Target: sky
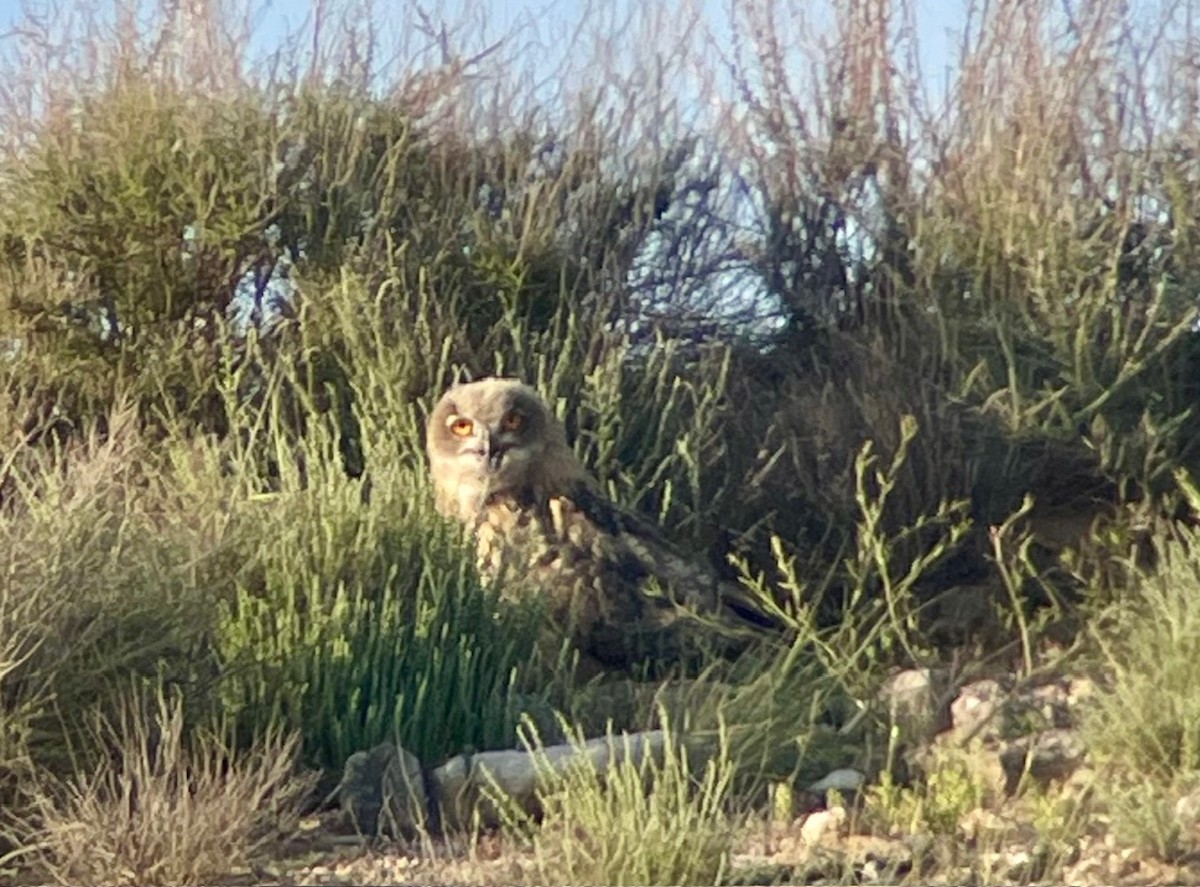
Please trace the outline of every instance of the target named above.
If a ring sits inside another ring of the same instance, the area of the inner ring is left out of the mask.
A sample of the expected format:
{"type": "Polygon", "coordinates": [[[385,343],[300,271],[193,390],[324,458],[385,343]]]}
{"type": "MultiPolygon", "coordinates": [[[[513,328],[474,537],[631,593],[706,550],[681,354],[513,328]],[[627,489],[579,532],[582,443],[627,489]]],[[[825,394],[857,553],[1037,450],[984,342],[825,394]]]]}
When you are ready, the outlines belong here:
{"type": "MultiPolygon", "coordinates": [[[[625,5],[626,0],[472,0],[431,0],[419,4],[411,0],[377,0],[379,10],[398,10],[420,6],[427,9],[450,7],[465,9],[487,21],[495,34],[505,33],[519,26],[533,27],[543,45],[553,46],[561,37],[565,37],[589,10],[593,14],[625,5]]],[[[944,83],[947,61],[953,55],[954,33],[962,25],[967,0],[916,0],[919,40],[922,50],[923,70],[934,89],[944,83]]],[[[284,33],[301,25],[310,12],[313,0],[259,0],[264,11],[255,22],[254,40],[259,49],[274,49],[284,33]]],[[[60,0],[0,0],[0,41],[5,40],[25,7],[43,15],[60,5],[60,0]]],[[[701,0],[704,22],[717,33],[727,33],[730,0],[701,0]]],[[[98,0],[96,8],[107,8],[111,3],[98,0]]],[[[812,7],[827,5],[813,2],[812,7]]]]}
{"type": "MultiPolygon", "coordinates": [[[[489,33],[471,32],[471,40],[455,43],[453,48],[467,53],[483,47],[499,38],[520,31],[521,61],[544,67],[547,73],[560,71],[561,48],[568,45],[574,27],[586,18],[593,24],[621,21],[619,9],[631,6],[656,7],[641,0],[352,0],[371,5],[379,14],[371,20],[415,40],[412,28],[400,24],[412,20],[412,11],[423,8],[450,22],[459,21],[465,12],[468,18],[487,22],[489,33]],[[441,17],[437,11],[449,10],[441,17]]],[[[194,5],[241,6],[246,2],[261,10],[254,23],[255,55],[275,49],[283,35],[302,26],[317,0],[0,0],[0,53],[13,40],[11,33],[24,8],[49,17],[59,7],[107,9],[132,2],[162,8],[177,2],[183,9],[194,5]]],[[[924,85],[932,96],[943,94],[958,53],[959,37],[969,6],[1019,4],[1019,0],[909,0],[916,12],[916,27],[924,85]]],[[[705,25],[720,42],[729,35],[730,7],[752,2],[762,6],[765,0],[666,0],[660,8],[673,10],[699,3],[705,25]]],[[[1191,10],[1200,0],[1126,0],[1121,4],[1131,12],[1130,20],[1152,23],[1168,6],[1191,10]]],[[[808,11],[818,29],[830,15],[821,11],[846,0],[786,0],[779,5],[808,11]]],[[[1091,5],[1088,0],[1058,0],[1049,4],[1054,8],[1077,9],[1091,5]]],[[[623,47],[619,37],[613,39],[616,48],[636,51],[634,41],[623,47]]],[[[579,65],[586,65],[586,53],[577,53],[579,65]]],[[[670,38],[661,37],[664,50],[670,47],[670,38]]],[[[326,0],[327,4],[337,6],[340,0],[326,0]]]]}

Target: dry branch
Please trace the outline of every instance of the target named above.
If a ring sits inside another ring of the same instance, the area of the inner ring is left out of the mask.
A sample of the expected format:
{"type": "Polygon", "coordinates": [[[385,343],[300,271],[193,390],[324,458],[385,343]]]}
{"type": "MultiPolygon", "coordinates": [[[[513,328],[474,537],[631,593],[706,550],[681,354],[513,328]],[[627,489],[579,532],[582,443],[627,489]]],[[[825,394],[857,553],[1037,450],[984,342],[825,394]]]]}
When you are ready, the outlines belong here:
{"type": "Polygon", "coordinates": [[[343,777],[336,791],[340,803],[363,834],[404,834],[422,828],[434,833],[468,826],[477,813],[484,825],[500,825],[504,818],[497,802],[511,801],[519,810],[536,817],[540,812],[539,791],[574,766],[592,767],[600,776],[628,761],[640,769],[650,756],[660,761],[667,739],[663,731],[648,731],[530,750],[506,750],[459,755],[431,770],[426,770],[412,753],[388,741],[348,758],[343,777]]]}

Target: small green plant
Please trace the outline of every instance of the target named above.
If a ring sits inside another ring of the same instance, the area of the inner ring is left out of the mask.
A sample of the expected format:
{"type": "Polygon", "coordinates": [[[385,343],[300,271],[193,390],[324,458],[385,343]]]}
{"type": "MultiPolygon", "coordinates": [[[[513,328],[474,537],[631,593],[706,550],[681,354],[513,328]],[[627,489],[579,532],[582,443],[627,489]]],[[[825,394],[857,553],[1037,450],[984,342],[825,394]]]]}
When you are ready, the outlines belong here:
{"type": "Polygon", "coordinates": [[[1194,604],[1200,589],[1200,533],[1175,529],[1163,539],[1157,569],[1136,571],[1135,584],[1121,600],[1105,608],[1093,620],[1090,638],[1108,677],[1088,705],[1082,728],[1087,746],[1111,790],[1097,800],[1105,805],[1117,836],[1163,859],[1175,859],[1183,849],[1181,829],[1173,806],[1200,770],[1200,698],[1195,689],[1200,679],[1200,616],[1194,604]]]}
{"type": "Polygon", "coordinates": [[[412,469],[377,472],[370,504],[361,504],[355,483],[333,480],[318,493],[286,490],[260,509],[265,524],[258,569],[251,571],[230,602],[222,606],[217,641],[223,706],[249,736],[275,724],[303,732],[305,758],[328,768],[338,769],[348,756],[394,736],[423,761],[436,762],[465,748],[511,747],[522,708],[543,699],[554,683],[536,654],[542,620],[536,602],[508,602],[478,579],[470,553],[454,529],[438,519],[412,469]]]}
{"type": "Polygon", "coordinates": [[[1044,853],[1049,867],[1066,860],[1078,846],[1094,814],[1091,787],[1065,786],[1061,784],[1040,785],[1035,783],[1025,793],[1024,800],[1031,808],[1031,824],[1038,837],[1038,849],[1044,853]]]}
{"type": "Polygon", "coordinates": [[[1114,836],[1122,843],[1164,861],[1176,861],[1187,848],[1184,834],[1174,809],[1177,798],[1170,786],[1156,780],[1135,782],[1131,777],[1110,782],[1111,791],[1106,794],[1105,804],[1114,836]]]}
{"type": "Polygon", "coordinates": [[[898,785],[890,770],[882,772],[878,783],[868,792],[865,812],[867,822],[876,821],[886,834],[929,834],[946,837],[955,836],[959,833],[968,814],[983,807],[988,796],[987,783],[976,762],[966,752],[939,749],[932,757],[922,779],[910,786],[898,785]]]}
{"type": "Polygon", "coordinates": [[[667,726],[660,756],[635,754],[630,736],[608,735],[607,767],[601,769],[585,759],[558,776],[546,768],[543,777],[548,785],[541,794],[543,821],[531,835],[538,883],[649,885],[710,885],[720,883],[729,866],[736,820],[728,810],[734,769],[724,744],[711,756],[698,755],[667,726]]]}
{"type": "Polygon", "coordinates": [[[1083,727],[1089,750],[1097,761],[1137,775],[1137,780],[1171,781],[1178,773],[1200,771],[1200,696],[1194,691],[1200,681],[1200,613],[1194,603],[1200,591],[1200,534],[1179,530],[1176,538],[1164,540],[1159,565],[1152,573],[1143,570],[1123,600],[1103,610],[1092,623],[1091,638],[1105,672],[1111,676],[1088,707],[1083,727]]]}
{"type": "Polygon", "coordinates": [[[918,515],[914,522],[889,532],[885,518],[890,497],[904,471],[910,445],[918,433],[913,416],[903,416],[900,422],[900,443],[889,464],[881,466],[872,441],[862,444],[854,468],[858,520],[855,545],[833,569],[844,572],[846,589],[840,602],[827,600],[837,574],[832,572],[816,583],[807,581],[779,538],[772,539],[779,588],[786,594],[789,606],[777,612],[799,636],[812,639],[819,659],[833,673],[860,676],[860,691],[873,687],[883,670],[897,661],[920,664],[932,656],[920,633],[918,583],[959,544],[971,526],[965,502],[942,502],[932,514],[918,515]],[[841,617],[830,630],[822,627],[821,609],[836,606],[841,617]]]}

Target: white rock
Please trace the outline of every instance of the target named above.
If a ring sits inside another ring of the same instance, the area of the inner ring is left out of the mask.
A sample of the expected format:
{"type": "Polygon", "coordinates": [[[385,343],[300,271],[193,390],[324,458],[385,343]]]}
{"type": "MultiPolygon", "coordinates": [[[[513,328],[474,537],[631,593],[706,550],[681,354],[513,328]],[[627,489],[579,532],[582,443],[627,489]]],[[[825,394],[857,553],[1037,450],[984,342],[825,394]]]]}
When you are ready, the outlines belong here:
{"type": "Polygon", "coordinates": [[[861,788],[866,779],[865,775],[859,771],[849,768],[843,768],[832,771],[825,776],[808,786],[807,790],[814,793],[823,793],[833,790],[844,792],[853,792],[861,788]]]}
{"type": "Polygon", "coordinates": [[[816,846],[827,833],[836,833],[837,828],[846,820],[846,811],[844,807],[836,806],[829,809],[815,812],[807,816],[801,825],[800,834],[802,840],[808,847],[816,846]]]}

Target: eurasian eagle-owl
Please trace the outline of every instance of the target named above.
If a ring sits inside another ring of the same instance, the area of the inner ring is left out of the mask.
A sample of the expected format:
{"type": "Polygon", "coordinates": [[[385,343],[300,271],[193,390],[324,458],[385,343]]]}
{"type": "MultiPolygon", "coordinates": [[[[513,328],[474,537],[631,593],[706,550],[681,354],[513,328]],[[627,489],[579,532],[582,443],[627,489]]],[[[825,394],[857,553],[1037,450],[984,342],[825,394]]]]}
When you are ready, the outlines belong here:
{"type": "Polygon", "coordinates": [[[737,585],[719,581],[713,571],[683,556],[648,522],[619,508],[602,495],[568,446],[564,429],[535,390],[515,380],[491,378],[452,387],[435,406],[427,427],[427,446],[438,511],[462,523],[474,533],[481,570],[510,587],[543,595],[551,618],[583,654],[603,668],[622,668],[642,662],[680,659],[694,653],[701,645],[727,652],[743,646],[769,622],[755,601],[737,585]]]}

